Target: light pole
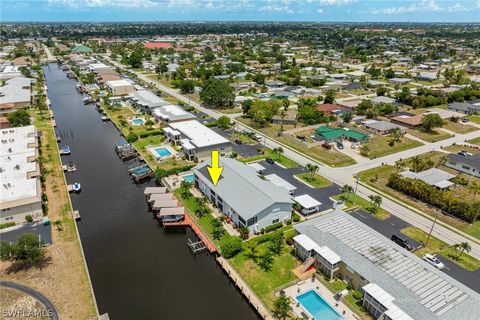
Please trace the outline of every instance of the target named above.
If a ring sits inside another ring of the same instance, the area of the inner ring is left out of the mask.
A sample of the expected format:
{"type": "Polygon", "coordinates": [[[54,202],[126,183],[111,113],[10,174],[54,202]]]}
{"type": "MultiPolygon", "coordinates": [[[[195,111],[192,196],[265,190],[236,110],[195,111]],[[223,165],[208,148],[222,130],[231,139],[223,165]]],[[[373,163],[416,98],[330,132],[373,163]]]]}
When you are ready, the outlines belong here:
{"type": "Polygon", "coordinates": [[[424,245],[426,247],[433,231],[435,225],[437,221],[438,215],[439,213],[437,209],[434,221],[430,229],[429,233],[425,242],[424,245]]]}
{"type": "Polygon", "coordinates": [[[357,192],[359,181],[359,177],[358,173],[353,176],[356,178],[356,183],[354,192],[354,196],[352,204],[353,207],[355,204],[357,192]]]}

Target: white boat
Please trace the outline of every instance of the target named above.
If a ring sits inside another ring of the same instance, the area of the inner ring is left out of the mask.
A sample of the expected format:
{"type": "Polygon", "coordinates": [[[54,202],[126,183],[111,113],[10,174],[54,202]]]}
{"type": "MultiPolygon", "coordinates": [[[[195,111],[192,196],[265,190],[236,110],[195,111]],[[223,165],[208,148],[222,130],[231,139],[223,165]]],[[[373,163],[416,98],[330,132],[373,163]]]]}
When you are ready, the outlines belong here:
{"type": "Polygon", "coordinates": [[[73,191],[76,192],[80,191],[81,190],[81,186],[79,182],[78,184],[77,182],[73,184],[73,191]]]}

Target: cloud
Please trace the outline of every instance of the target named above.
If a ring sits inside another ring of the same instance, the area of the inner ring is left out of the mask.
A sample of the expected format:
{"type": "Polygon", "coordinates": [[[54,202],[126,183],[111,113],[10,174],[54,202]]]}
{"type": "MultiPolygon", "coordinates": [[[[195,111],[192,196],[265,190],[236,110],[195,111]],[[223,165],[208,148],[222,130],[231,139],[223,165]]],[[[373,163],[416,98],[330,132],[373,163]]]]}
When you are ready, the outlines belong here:
{"type": "Polygon", "coordinates": [[[316,13],[323,14],[324,12],[322,8],[318,8],[316,11],[318,12],[316,13]]]}
{"type": "Polygon", "coordinates": [[[397,14],[401,14],[419,12],[426,12],[430,13],[435,12],[465,12],[470,11],[470,9],[459,3],[446,7],[441,6],[434,0],[423,0],[413,3],[408,6],[393,7],[383,8],[376,8],[368,10],[372,14],[384,14],[388,15],[397,14]]]}
{"type": "Polygon", "coordinates": [[[259,8],[260,13],[261,12],[276,13],[282,13],[293,14],[294,12],[288,5],[282,6],[275,5],[271,4],[273,5],[266,5],[259,8]]]}
{"type": "Polygon", "coordinates": [[[350,4],[358,1],[356,0],[319,0],[320,4],[323,5],[345,5],[350,4]]]}

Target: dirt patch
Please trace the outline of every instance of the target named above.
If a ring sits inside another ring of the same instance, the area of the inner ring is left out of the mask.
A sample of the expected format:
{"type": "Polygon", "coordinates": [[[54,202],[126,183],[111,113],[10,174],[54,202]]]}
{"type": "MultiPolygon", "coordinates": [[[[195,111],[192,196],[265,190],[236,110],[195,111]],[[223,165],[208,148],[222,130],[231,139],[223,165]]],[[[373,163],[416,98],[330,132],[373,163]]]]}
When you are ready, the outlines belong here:
{"type": "Polygon", "coordinates": [[[6,288],[2,287],[0,291],[0,299],[1,303],[0,314],[1,319],[9,320],[10,319],[20,320],[23,319],[49,319],[46,317],[41,316],[43,315],[47,315],[46,311],[41,303],[34,298],[19,291],[14,289],[6,288]]]}

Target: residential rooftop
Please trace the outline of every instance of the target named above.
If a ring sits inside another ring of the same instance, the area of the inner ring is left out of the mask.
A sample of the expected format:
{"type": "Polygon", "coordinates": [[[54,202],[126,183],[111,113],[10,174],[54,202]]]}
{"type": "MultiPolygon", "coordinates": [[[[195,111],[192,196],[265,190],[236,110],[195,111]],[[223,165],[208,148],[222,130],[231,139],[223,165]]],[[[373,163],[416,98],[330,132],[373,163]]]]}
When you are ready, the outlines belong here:
{"type": "Polygon", "coordinates": [[[168,125],[173,129],[180,132],[188,138],[190,143],[197,147],[206,147],[229,142],[230,141],[219,134],[207,127],[202,124],[196,120],[187,121],[172,123],[168,125]]]}

